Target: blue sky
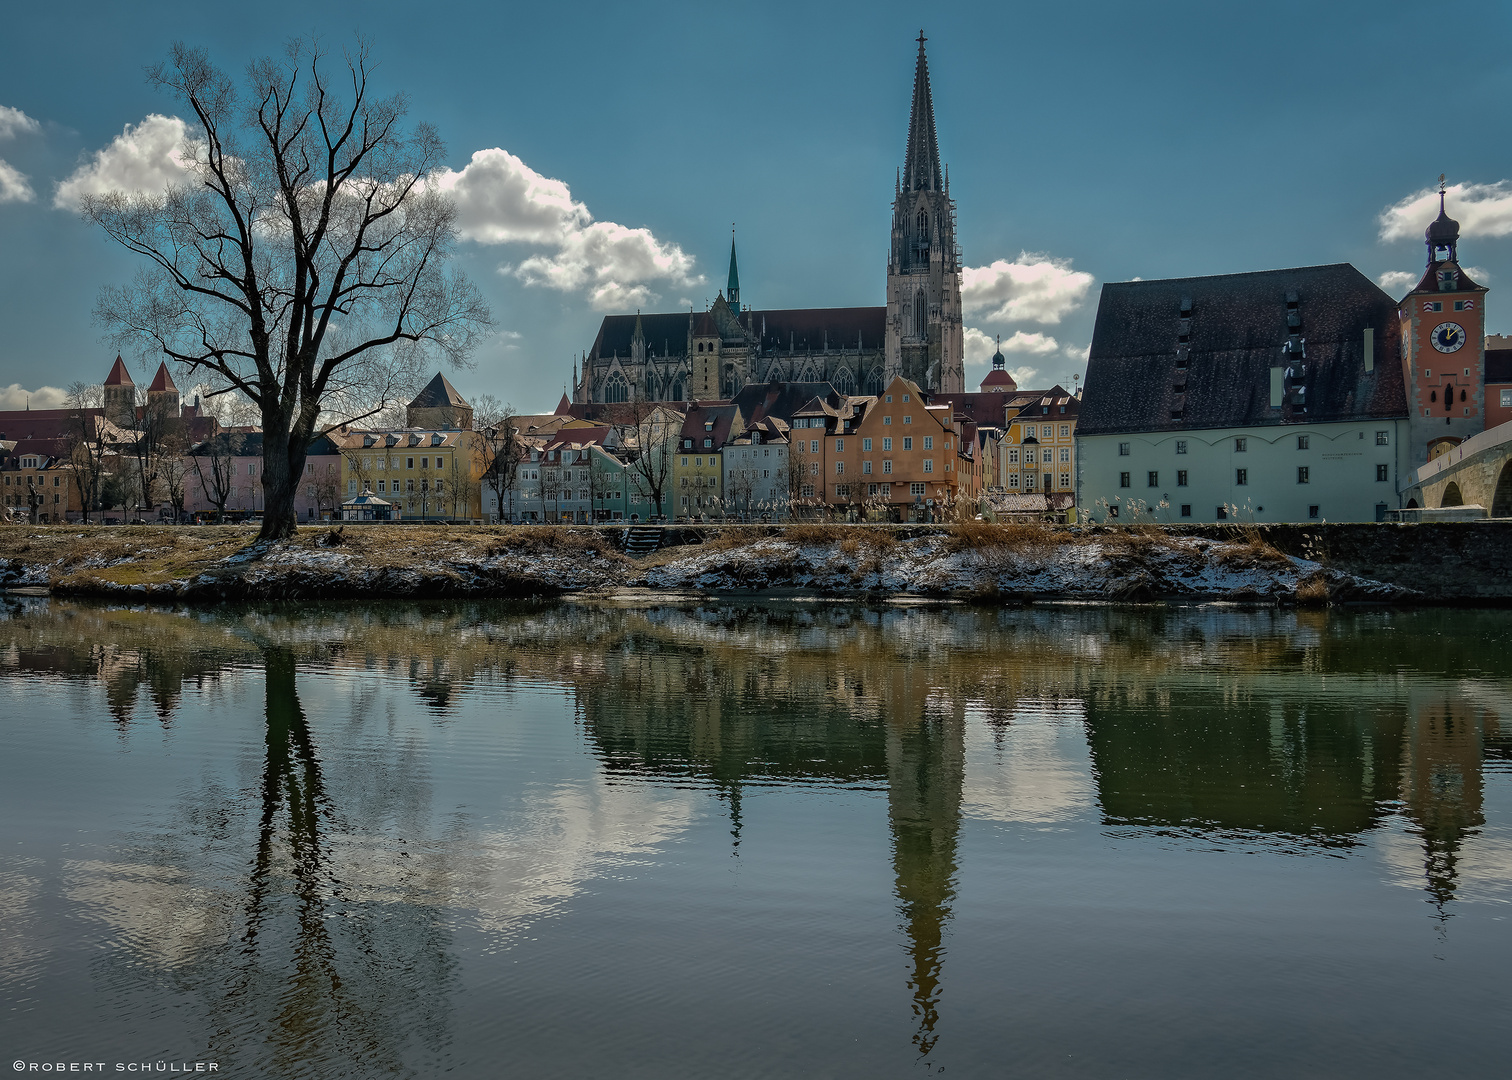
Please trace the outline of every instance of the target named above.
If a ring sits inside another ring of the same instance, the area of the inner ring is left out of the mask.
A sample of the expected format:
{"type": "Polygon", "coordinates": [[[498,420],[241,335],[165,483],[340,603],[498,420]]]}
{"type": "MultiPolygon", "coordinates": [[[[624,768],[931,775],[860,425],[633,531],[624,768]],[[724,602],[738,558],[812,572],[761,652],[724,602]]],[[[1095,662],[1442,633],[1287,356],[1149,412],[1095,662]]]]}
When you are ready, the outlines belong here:
{"type": "Polygon", "coordinates": [[[176,116],[177,104],[150,90],[142,73],[176,39],[203,46],[230,71],[309,31],[340,47],[359,31],[373,41],[382,89],[409,93],[412,116],[438,125],[463,189],[475,194],[459,259],[489,299],[498,326],[470,369],[448,374],[465,394],[491,392],[527,410],[550,407],[605,310],[703,305],[723,281],[731,222],[738,228],[744,299],[758,308],[881,304],[893,179],[902,158],[917,30],[926,30],[942,156],[949,165],[968,280],[969,383],[980,377],[984,342],[997,333],[1016,344],[1009,364],[1037,384],[1070,383],[1082,367],[1102,282],[1350,261],[1371,277],[1421,268],[1424,201],[1405,203],[1447,172],[1453,214],[1466,223],[1461,258],[1487,275],[1489,330],[1512,333],[1512,138],[1512,4],[1313,3],[585,4],[371,4],[311,15],[308,4],[261,3],[250,27],[241,8],[203,3],[11,5],[0,48],[0,216],[0,398],[103,376],[113,355],[90,315],[100,287],[129,280],[136,264],[56,203],[59,184],[82,170],[108,173],[97,152],[141,148],[151,115],[176,116]],[[504,197],[524,180],[532,186],[523,204],[504,197]]]}

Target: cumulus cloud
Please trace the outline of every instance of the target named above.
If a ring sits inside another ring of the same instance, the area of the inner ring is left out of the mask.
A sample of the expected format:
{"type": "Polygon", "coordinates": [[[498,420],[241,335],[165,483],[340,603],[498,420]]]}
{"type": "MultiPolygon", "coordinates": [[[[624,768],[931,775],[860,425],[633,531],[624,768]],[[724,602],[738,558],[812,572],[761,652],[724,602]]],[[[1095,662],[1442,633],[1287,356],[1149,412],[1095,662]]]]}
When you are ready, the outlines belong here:
{"type": "MultiPolygon", "coordinates": [[[[1458,220],[1462,237],[1498,237],[1512,234],[1512,181],[1503,180],[1488,184],[1456,184],[1447,188],[1446,208],[1450,216],[1458,220]]],[[[1381,241],[1409,238],[1421,240],[1426,227],[1439,213],[1438,189],[1430,187],[1409,195],[1381,213],[1379,221],[1381,241]]]]}
{"type": "Polygon", "coordinates": [[[1381,289],[1394,297],[1404,295],[1408,289],[1415,285],[1421,276],[1421,272],[1390,270],[1379,275],[1377,282],[1381,289]]]}
{"type": "Polygon", "coordinates": [[[962,309],[990,322],[1031,322],[1054,325],[1084,302],[1094,279],[1092,274],[1072,269],[1070,260],[1052,258],[1048,255],[1023,252],[1014,261],[998,260],[984,267],[962,269],[962,309]]]}
{"type": "MultiPolygon", "coordinates": [[[[1012,366],[1011,360],[1024,355],[1046,355],[1057,347],[1053,339],[1041,334],[1026,334],[1020,331],[1002,341],[1002,347],[1006,360],[1010,361],[1005,368],[1019,386],[1025,386],[1033,382],[1038,376],[1038,368],[1024,365],[1012,366]]],[[[997,348],[996,337],[977,328],[963,327],[965,362],[968,367],[988,367],[997,348]]]]}
{"type": "Polygon", "coordinates": [[[34,134],[40,132],[40,125],[38,121],[16,108],[0,105],[0,140],[8,139],[21,134],[34,134]]]}
{"type": "Polygon", "coordinates": [[[0,388],[0,410],[49,409],[56,409],[64,407],[66,396],[66,390],[50,386],[40,386],[33,390],[28,390],[18,383],[14,383],[0,388]]]}
{"type": "Polygon", "coordinates": [[[4,160],[0,158],[0,204],[11,202],[31,202],[34,198],[34,193],[25,176],[4,160]]]}
{"type": "Polygon", "coordinates": [[[476,152],[461,172],[448,170],[438,177],[438,186],[454,200],[458,209],[458,228],[464,238],[482,244],[524,243],[552,249],[500,267],[500,272],[529,284],[569,292],[583,291],[597,310],[612,310],[647,305],[660,298],[660,287],[683,289],[703,284],[704,278],[695,272],[695,260],[675,243],[658,239],[646,228],[632,228],[609,221],[595,221],[585,204],[573,198],[567,183],[541,175],[512,153],[496,148],[476,152]]]}
{"type": "Polygon", "coordinates": [[[1083,346],[1065,346],[1064,353],[1067,357],[1078,361],[1084,363],[1088,361],[1090,353],[1090,344],[1083,346]]]}
{"type": "Polygon", "coordinates": [[[187,124],[180,118],[151,114],[138,125],[126,125],[122,133],[58,185],[54,199],[55,208],[76,210],[86,196],[102,195],[111,192],[158,192],[189,177],[188,165],[194,158],[187,124]]]}

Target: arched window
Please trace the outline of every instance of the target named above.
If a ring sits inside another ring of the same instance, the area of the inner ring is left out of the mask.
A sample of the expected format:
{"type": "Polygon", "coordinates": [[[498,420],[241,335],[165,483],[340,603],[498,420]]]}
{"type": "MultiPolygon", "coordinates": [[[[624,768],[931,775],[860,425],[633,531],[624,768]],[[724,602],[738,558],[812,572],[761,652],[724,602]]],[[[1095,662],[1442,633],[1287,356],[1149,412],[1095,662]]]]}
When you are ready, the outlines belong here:
{"type": "Polygon", "coordinates": [[[881,369],[874,367],[867,375],[864,385],[864,394],[880,396],[883,391],[883,377],[881,369]]]}
{"type": "Polygon", "coordinates": [[[682,401],[684,397],[684,388],[682,380],[678,379],[673,382],[669,396],[669,400],[676,401],[682,401]]]}
{"type": "Polygon", "coordinates": [[[628,384],[622,375],[616,371],[606,383],[603,394],[603,401],[607,403],[626,403],[629,399],[629,388],[628,384]]]}
{"type": "Polygon", "coordinates": [[[929,228],[928,215],[926,211],[921,209],[917,216],[917,234],[921,240],[927,240],[929,237],[929,228]]]}
{"type": "Polygon", "coordinates": [[[915,336],[922,338],[927,336],[927,304],[924,290],[920,289],[916,293],[914,301],[913,330],[915,336]]]}
{"type": "Polygon", "coordinates": [[[842,365],[834,374],[830,381],[835,390],[844,395],[851,395],[855,393],[855,380],[851,371],[842,365]]]}

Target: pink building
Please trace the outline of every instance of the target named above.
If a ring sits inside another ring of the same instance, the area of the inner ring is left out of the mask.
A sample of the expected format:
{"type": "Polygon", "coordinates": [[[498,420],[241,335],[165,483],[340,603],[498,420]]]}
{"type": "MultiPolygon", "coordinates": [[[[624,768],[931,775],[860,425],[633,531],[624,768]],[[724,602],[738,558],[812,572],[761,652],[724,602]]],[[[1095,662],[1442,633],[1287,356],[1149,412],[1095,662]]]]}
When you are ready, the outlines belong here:
{"type": "MultiPolygon", "coordinates": [[[[230,430],[195,447],[185,459],[186,512],[192,515],[213,515],[222,496],[227,515],[256,516],[264,509],[262,482],[262,433],[230,430]]],[[[295,496],[296,515],[300,521],[330,520],[339,518],[341,501],[345,497],[340,490],[341,456],[330,438],[323,436],[312,444],[295,496]]]]}

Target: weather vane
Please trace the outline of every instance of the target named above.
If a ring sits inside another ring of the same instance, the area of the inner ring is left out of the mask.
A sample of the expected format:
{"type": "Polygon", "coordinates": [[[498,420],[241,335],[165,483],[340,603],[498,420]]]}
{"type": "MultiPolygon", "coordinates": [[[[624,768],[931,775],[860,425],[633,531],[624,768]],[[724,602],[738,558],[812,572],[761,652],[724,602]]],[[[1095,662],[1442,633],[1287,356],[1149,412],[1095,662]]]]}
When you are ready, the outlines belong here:
{"type": "Polygon", "coordinates": [[[1440,189],[1440,193],[1444,193],[1446,189],[1445,184],[1446,178],[1445,174],[1441,173],[1439,179],[1440,189]]]}

